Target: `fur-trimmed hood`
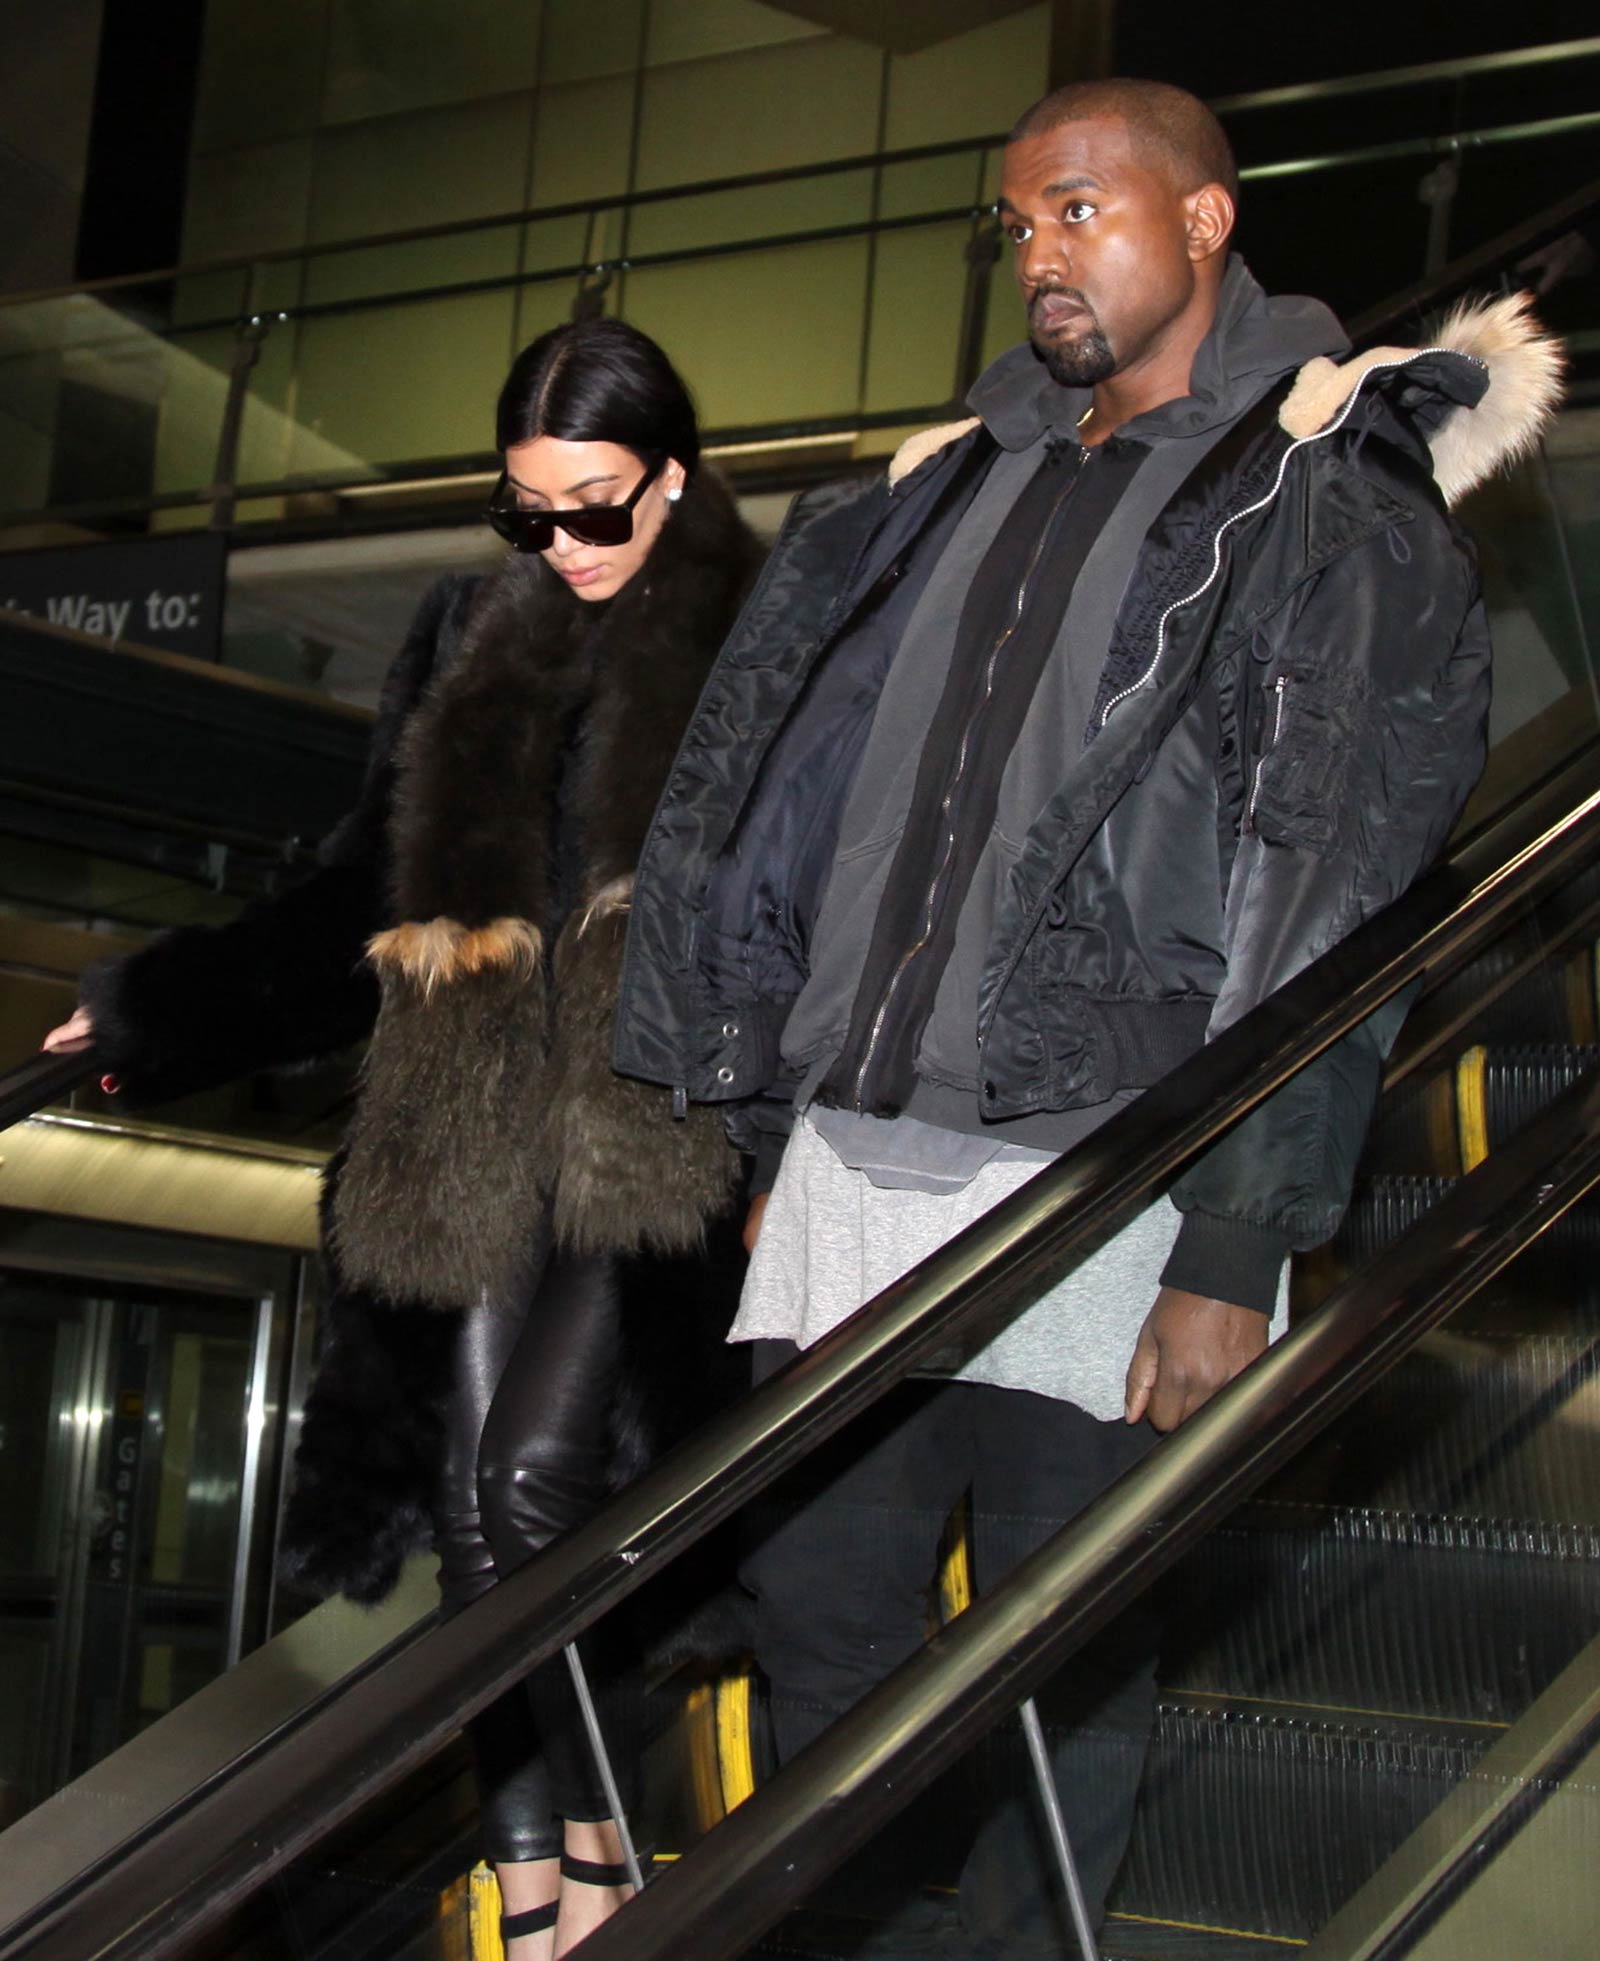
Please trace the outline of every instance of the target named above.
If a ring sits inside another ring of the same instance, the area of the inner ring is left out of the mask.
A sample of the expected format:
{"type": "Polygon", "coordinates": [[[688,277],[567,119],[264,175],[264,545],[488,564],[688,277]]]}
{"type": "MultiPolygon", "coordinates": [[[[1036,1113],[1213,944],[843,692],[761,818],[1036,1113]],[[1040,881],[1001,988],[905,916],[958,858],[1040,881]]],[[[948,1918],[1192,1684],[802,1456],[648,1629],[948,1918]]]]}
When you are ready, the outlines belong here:
{"type": "Polygon", "coordinates": [[[1304,365],[1279,412],[1279,424],[1295,441],[1309,439],[1336,426],[1365,383],[1398,377],[1408,391],[1407,410],[1424,427],[1439,493],[1452,505],[1500,470],[1511,466],[1536,446],[1559,401],[1565,360],[1561,344],[1542,330],[1528,293],[1482,301],[1463,301],[1448,315],[1436,336],[1425,347],[1381,346],[1338,363],[1319,357],[1304,365]]]}
{"type": "MultiPolygon", "coordinates": [[[[1436,485],[1449,505],[1532,450],[1559,402],[1565,358],[1561,343],[1542,329],[1528,293],[1458,303],[1427,346],[1382,346],[1339,360],[1317,354],[1301,366],[1279,412],[1279,425],[1294,442],[1309,441],[1338,427],[1365,386],[1375,385],[1404,391],[1404,411],[1420,429],[1429,447],[1436,485]]],[[[893,489],[930,458],[979,425],[975,416],[918,432],[902,444],[889,465],[888,482],[893,489]]]]}
{"type": "Polygon", "coordinates": [[[537,558],[511,560],[476,593],[456,655],[434,682],[400,737],[389,830],[393,920],[368,946],[384,995],[331,1219],[337,1254],[351,1281],[392,1299],[461,1305],[512,1281],[542,1202],[553,1205],[558,1239],[573,1251],[669,1250],[689,1243],[728,1193],[734,1161],[711,1114],[674,1122],[665,1096],[610,1072],[609,1047],[630,882],[661,789],[705,677],[753,573],[760,551],[719,480],[702,473],[689,487],[639,575],[602,610],[574,598],[537,558]]]}

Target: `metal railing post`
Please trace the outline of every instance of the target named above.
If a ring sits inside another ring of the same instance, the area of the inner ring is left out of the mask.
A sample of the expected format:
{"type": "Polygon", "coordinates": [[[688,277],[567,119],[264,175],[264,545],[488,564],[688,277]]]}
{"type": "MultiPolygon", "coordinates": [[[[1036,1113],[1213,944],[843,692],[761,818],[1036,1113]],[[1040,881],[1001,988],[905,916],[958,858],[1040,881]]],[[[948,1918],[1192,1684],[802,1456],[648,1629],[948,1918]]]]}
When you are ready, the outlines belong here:
{"type": "Polygon", "coordinates": [[[238,453],[250,377],[271,324],[267,315],[253,314],[239,324],[230,367],[212,482],[205,494],[211,508],[209,528],[216,533],[230,530],[235,514],[238,453]]]}

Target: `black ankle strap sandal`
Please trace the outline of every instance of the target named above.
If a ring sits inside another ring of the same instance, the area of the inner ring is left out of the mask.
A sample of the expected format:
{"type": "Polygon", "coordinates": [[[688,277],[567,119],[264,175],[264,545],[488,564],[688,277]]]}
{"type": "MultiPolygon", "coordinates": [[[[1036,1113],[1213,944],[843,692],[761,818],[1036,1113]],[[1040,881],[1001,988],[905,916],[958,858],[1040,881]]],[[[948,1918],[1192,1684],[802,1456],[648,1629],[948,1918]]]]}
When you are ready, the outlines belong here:
{"type": "Polygon", "coordinates": [[[576,1858],[563,1851],[560,1857],[560,1871],[562,1878],[593,1886],[620,1887],[632,1884],[626,1866],[621,1863],[604,1863],[576,1858]]]}
{"type": "Polygon", "coordinates": [[[556,1925],[559,1911],[559,1900],[513,1914],[501,1914],[500,1929],[502,1942],[553,1929],[556,1925]]]}

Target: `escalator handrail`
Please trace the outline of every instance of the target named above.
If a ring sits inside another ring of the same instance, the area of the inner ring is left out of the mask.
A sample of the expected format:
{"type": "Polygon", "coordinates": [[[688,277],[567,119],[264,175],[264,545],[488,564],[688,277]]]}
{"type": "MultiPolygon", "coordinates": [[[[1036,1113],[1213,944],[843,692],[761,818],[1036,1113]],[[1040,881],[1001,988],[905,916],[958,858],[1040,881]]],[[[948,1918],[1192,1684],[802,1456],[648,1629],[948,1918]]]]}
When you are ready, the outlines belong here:
{"type": "Polygon", "coordinates": [[[69,1054],[40,1054],[0,1074],[0,1132],[62,1099],[94,1077],[100,1065],[92,1048],[69,1054]]]}
{"type": "Polygon", "coordinates": [[[151,1940],[176,1917],[195,1934],[387,1786],[432,1755],[460,1723],[565,1644],[983,1315],[1017,1308],[1174,1175],[1179,1166],[1419,975],[1450,971],[1600,852],[1600,742],[1595,742],[1458,849],[1426,878],[1060,1159],[610,1501],[589,1523],[239,1765],[219,1768],[188,1798],[138,1826],[0,1932],[0,1956],[64,1957],[160,1952],[151,1940]]]}
{"type": "Polygon", "coordinates": [[[670,1868],[626,1916],[592,1937],[592,1961],[731,1961],[1032,1693],[1099,1628],[1151,1586],[1192,1544],[1310,1441],[1431,1329],[1600,1184],[1600,1074],[1592,1069],[1510,1142],[1495,1151],[1375,1263],[1348,1279],[1293,1331],[842,1717],[670,1868]]]}

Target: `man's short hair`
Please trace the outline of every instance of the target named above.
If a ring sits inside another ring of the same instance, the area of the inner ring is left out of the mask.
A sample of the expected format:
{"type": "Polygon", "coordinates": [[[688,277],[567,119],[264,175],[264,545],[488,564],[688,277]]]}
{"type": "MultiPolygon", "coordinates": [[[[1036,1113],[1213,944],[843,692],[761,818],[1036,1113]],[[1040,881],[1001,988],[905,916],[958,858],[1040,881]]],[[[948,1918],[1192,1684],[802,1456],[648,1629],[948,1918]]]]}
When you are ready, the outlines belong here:
{"type": "Polygon", "coordinates": [[[1195,95],[1168,83],[1130,78],[1114,78],[1069,84],[1051,92],[1025,112],[1010,133],[1010,142],[1038,136],[1066,123],[1097,118],[1116,118],[1126,123],[1137,149],[1154,152],[1181,192],[1187,193],[1209,183],[1220,183],[1237,201],[1239,185],[1237,165],[1228,138],[1214,113],[1195,95]]]}

